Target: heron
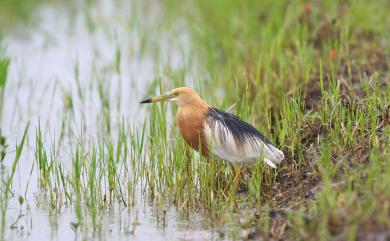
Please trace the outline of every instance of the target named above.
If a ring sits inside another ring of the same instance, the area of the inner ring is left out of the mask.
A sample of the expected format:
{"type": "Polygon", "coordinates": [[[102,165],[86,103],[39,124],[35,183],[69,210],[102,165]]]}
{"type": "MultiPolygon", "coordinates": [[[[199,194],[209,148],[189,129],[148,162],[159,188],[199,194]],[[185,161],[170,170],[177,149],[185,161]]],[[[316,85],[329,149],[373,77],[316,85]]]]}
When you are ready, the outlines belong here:
{"type": "Polygon", "coordinates": [[[141,104],[166,101],[175,102],[179,105],[176,115],[176,119],[180,132],[186,143],[196,151],[207,158],[214,156],[231,164],[235,191],[237,191],[241,178],[239,164],[252,164],[261,159],[272,168],[277,168],[276,164],[280,164],[284,159],[284,153],[276,147],[252,125],[242,120],[233,114],[212,107],[195,92],[192,88],[186,87],[179,87],[168,92],[167,94],[142,100],[141,104]]]}

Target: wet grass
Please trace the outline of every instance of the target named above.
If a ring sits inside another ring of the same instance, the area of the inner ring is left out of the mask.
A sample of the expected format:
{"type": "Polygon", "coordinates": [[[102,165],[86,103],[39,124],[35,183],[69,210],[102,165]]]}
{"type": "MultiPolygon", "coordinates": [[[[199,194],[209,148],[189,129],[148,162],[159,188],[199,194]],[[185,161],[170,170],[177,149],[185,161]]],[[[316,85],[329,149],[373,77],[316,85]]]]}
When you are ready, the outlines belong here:
{"type": "MultiPolygon", "coordinates": [[[[48,141],[40,124],[36,126],[33,140],[34,160],[31,169],[37,172],[38,184],[43,196],[38,201],[54,212],[73,207],[75,218],[71,225],[77,232],[104,233],[104,215],[117,207],[132,209],[139,198],[156,206],[158,219],[165,224],[166,207],[175,207],[185,218],[196,212],[209,218],[208,229],[227,227],[221,234],[221,239],[249,239],[262,237],[267,240],[350,240],[389,237],[390,195],[388,188],[390,184],[390,94],[388,57],[389,43],[389,4],[385,1],[357,1],[341,4],[335,1],[324,1],[316,3],[281,1],[207,1],[202,0],[188,3],[165,1],[162,5],[166,15],[158,24],[171,29],[177,27],[174,20],[181,19],[189,37],[190,58],[194,59],[196,76],[189,74],[193,69],[188,68],[177,69],[166,67],[145,92],[148,97],[187,83],[188,74],[194,79],[196,89],[213,106],[226,110],[230,107],[232,112],[255,126],[283,150],[286,156],[285,162],[274,170],[261,163],[243,167],[245,175],[240,187],[245,191],[240,194],[225,190],[226,185],[234,185],[229,165],[217,159],[205,159],[186,146],[177,130],[175,120],[176,105],[160,104],[148,107],[148,116],[144,123],[130,125],[124,121],[113,120],[113,111],[120,111],[120,94],[115,99],[110,91],[112,83],[109,79],[120,76],[124,54],[119,47],[115,47],[113,69],[95,73],[96,81],[86,88],[79,76],[80,66],[75,62],[74,75],[77,86],[76,93],[64,88],[60,138],[48,141]],[[74,130],[79,102],[83,109],[88,101],[88,91],[94,92],[99,102],[100,113],[97,118],[97,128],[101,129],[96,136],[88,137],[82,128],[74,130]],[[70,150],[69,155],[65,159],[59,154],[70,150]]],[[[18,154],[2,189],[2,238],[5,232],[5,215],[13,178],[20,155],[18,154]]],[[[2,99],[9,63],[8,59],[0,59],[0,98],[2,99]]],[[[156,40],[147,38],[148,28],[153,28],[145,23],[143,49],[156,40]]],[[[15,150],[20,153],[27,134],[25,130],[21,144],[15,150]]],[[[133,5],[145,11],[144,2],[133,5]]],[[[128,232],[134,234],[135,222],[128,232]]],[[[156,58],[162,53],[156,50],[156,58]]],[[[5,140],[2,149],[6,150],[5,140]]],[[[87,18],[94,25],[93,19],[87,18]]]]}
{"type": "MultiPolygon", "coordinates": [[[[29,123],[25,128],[23,136],[19,144],[16,145],[16,151],[15,155],[10,172],[11,173],[3,173],[3,169],[1,175],[1,198],[0,205],[1,209],[0,236],[0,240],[5,240],[6,231],[6,215],[8,208],[8,204],[11,197],[15,196],[15,194],[12,190],[12,186],[17,167],[20,159],[27,135],[28,127],[29,129],[29,123]]],[[[19,197],[20,203],[23,203],[23,198],[19,197]]]]}
{"type": "Polygon", "coordinates": [[[7,80],[8,73],[8,69],[10,61],[7,57],[3,56],[1,48],[0,49],[0,118],[1,120],[3,109],[4,97],[4,93],[7,80]]]}

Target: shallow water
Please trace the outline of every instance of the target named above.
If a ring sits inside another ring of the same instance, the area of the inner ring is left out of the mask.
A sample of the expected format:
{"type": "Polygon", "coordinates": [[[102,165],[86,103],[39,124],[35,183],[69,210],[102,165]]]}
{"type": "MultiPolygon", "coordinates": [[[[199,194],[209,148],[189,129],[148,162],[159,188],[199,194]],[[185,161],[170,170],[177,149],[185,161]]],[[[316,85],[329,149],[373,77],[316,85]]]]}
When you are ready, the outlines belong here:
{"type": "MultiPolygon", "coordinates": [[[[108,239],[117,240],[208,240],[218,238],[218,232],[211,227],[209,218],[196,213],[184,215],[177,209],[173,207],[158,208],[137,193],[134,207],[113,206],[104,213],[104,224],[101,232],[79,232],[71,226],[76,219],[74,207],[70,206],[54,211],[49,208],[43,193],[39,190],[37,172],[34,168],[34,157],[35,133],[39,125],[43,133],[44,144],[49,150],[52,143],[58,142],[61,131],[66,133],[59,150],[58,159],[65,167],[70,168],[70,156],[75,139],[81,135],[86,139],[98,136],[115,136],[122,122],[129,128],[141,126],[146,117],[145,108],[140,108],[138,101],[153,90],[148,87],[159,78],[169,81],[164,72],[187,67],[186,54],[186,36],[184,32],[174,33],[176,42],[166,36],[172,35],[153,27],[153,22],[161,13],[157,3],[148,10],[150,16],[144,16],[141,9],[133,10],[134,4],[126,1],[101,1],[91,5],[84,3],[65,5],[59,3],[43,5],[36,10],[32,16],[33,22],[28,26],[18,26],[7,34],[3,42],[6,48],[6,55],[12,59],[5,92],[3,116],[1,127],[9,145],[3,168],[4,172],[8,172],[15,154],[13,145],[21,139],[25,125],[30,122],[28,137],[14,180],[13,187],[16,196],[11,199],[7,212],[6,240],[104,240],[108,239]],[[21,207],[16,198],[20,195],[26,197],[26,201],[21,207]],[[102,96],[110,100],[108,108],[102,104],[102,96]],[[109,125],[102,115],[106,110],[110,117],[109,125]]],[[[186,76],[186,80],[191,80],[191,76],[186,76]]]]}

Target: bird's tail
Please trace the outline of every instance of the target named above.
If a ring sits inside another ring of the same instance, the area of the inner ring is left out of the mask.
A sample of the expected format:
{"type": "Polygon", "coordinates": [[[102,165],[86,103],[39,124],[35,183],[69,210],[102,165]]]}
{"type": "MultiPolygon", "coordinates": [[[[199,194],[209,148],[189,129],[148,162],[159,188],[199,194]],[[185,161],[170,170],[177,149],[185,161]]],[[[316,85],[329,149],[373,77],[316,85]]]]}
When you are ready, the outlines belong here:
{"type": "Polygon", "coordinates": [[[284,159],[285,157],[283,152],[277,148],[272,145],[269,145],[268,147],[270,151],[264,156],[264,162],[273,168],[276,168],[276,164],[280,164],[284,159]]]}

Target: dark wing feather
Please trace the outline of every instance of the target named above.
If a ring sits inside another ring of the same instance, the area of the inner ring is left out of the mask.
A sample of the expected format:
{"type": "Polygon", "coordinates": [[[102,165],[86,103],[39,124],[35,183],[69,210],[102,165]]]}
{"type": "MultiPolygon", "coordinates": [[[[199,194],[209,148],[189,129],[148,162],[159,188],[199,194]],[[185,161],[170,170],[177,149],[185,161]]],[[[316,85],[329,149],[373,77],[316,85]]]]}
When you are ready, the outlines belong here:
{"type": "MultiPolygon", "coordinates": [[[[255,139],[258,138],[272,150],[274,149],[270,147],[274,145],[255,128],[251,125],[244,121],[243,121],[236,116],[230,113],[225,112],[212,107],[209,107],[207,114],[208,117],[223,124],[232,134],[237,144],[242,144],[248,141],[253,145],[256,145],[255,139]]],[[[210,125],[215,128],[211,120],[210,125]]],[[[221,138],[226,138],[226,136],[222,136],[221,138]]],[[[219,132],[224,134],[224,131],[219,132]]]]}

